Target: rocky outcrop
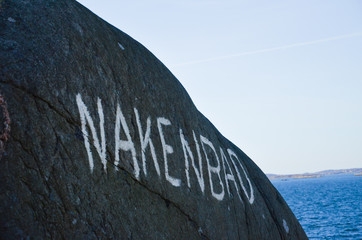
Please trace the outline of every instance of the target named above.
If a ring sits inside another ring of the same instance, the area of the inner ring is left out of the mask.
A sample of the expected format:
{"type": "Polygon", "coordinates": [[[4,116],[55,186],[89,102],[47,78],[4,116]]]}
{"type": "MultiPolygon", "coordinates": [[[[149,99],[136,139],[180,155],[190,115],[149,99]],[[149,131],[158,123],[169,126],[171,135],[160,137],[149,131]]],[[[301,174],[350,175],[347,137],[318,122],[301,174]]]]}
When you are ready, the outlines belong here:
{"type": "Polygon", "coordinates": [[[94,239],[98,238],[133,239],[306,239],[306,235],[288,206],[263,173],[242,151],[222,136],[214,126],[197,110],[183,87],[165,66],[143,46],[119,30],[108,24],[75,1],[65,0],[13,0],[0,0],[0,145],[1,149],[0,172],[0,238],[5,239],[94,239]]]}

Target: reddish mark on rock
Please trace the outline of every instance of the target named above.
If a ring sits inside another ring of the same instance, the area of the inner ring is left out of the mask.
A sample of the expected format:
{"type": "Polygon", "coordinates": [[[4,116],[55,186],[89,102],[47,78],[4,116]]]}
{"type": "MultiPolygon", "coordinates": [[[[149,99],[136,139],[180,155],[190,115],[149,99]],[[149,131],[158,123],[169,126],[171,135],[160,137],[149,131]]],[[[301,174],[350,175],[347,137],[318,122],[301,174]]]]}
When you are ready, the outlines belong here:
{"type": "Polygon", "coordinates": [[[9,139],[10,135],[10,124],[11,122],[7,108],[7,105],[4,97],[0,94],[0,98],[1,118],[3,121],[3,129],[0,129],[0,160],[5,150],[4,146],[6,141],[9,139]]]}

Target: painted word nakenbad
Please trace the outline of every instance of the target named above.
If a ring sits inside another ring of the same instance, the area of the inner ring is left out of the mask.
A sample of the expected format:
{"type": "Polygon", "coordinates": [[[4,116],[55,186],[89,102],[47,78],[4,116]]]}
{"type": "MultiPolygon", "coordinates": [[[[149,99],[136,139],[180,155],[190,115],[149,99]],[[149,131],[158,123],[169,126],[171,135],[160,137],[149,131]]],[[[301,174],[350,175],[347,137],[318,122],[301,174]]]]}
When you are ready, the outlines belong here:
{"type": "MultiPolygon", "coordinates": [[[[254,192],[252,184],[248,175],[244,167],[235,152],[231,149],[216,148],[210,140],[202,135],[197,136],[193,130],[192,138],[196,147],[196,154],[191,150],[189,142],[186,139],[180,127],[178,139],[184,154],[184,174],[186,175],[187,187],[191,189],[190,176],[190,171],[194,171],[197,181],[202,192],[204,195],[205,189],[205,184],[203,170],[206,164],[210,187],[211,195],[216,199],[220,201],[224,199],[225,195],[225,188],[230,198],[231,193],[230,188],[234,187],[241,202],[240,187],[251,205],[254,201],[254,192]],[[217,164],[213,166],[210,162],[212,156],[217,164]],[[247,183],[249,187],[246,187],[244,179],[247,183]],[[215,188],[222,189],[217,192],[215,188]],[[219,179],[215,182],[211,179],[219,179]],[[210,151],[214,155],[210,156],[210,151]]],[[[141,123],[139,111],[134,107],[134,116],[136,120],[139,137],[140,142],[136,143],[132,137],[129,130],[128,124],[119,104],[118,103],[116,111],[116,117],[114,126],[115,132],[114,166],[117,171],[120,161],[120,151],[126,151],[131,153],[132,159],[131,159],[134,169],[133,173],[136,179],[140,181],[140,172],[142,171],[144,176],[147,177],[147,161],[145,153],[148,149],[151,154],[154,167],[160,179],[163,173],[165,178],[173,187],[182,187],[181,179],[170,175],[168,162],[172,160],[173,147],[166,142],[166,137],[163,130],[167,127],[172,127],[172,123],[166,117],[156,117],[157,129],[159,133],[159,139],[151,139],[151,119],[149,116],[145,123],[141,123]],[[156,152],[163,156],[162,160],[164,168],[162,172],[156,152]],[[154,141],[160,141],[162,149],[155,149],[154,141]],[[120,139],[122,134],[125,139],[120,139]]],[[[88,155],[90,171],[93,172],[94,162],[90,144],[88,129],[92,135],[93,146],[97,151],[105,172],[107,172],[106,142],[104,116],[101,100],[98,97],[97,106],[99,119],[100,139],[99,139],[94,122],[80,94],[77,94],[76,99],[79,111],[84,142],[88,155]]]]}

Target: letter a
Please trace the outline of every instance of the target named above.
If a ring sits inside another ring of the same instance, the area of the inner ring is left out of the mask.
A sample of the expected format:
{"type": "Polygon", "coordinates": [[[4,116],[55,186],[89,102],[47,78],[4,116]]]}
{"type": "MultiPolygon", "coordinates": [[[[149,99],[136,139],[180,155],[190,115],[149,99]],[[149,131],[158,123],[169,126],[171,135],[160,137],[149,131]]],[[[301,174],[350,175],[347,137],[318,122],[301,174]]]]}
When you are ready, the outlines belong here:
{"type": "Polygon", "coordinates": [[[231,160],[232,160],[232,164],[233,164],[237,172],[237,175],[239,179],[241,186],[250,204],[253,204],[254,200],[254,191],[250,180],[243,166],[237,156],[231,149],[227,149],[228,152],[231,160]],[[235,163],[234,159],[238,162],[242,169],[247,181],[249,185],[250,191],[250,196],[248,193],[246,187],[245,187],[243,182],[239,171],[235,163]]]}
{"type": "Polygon", "coordinates": [[[114,163],[116,170],[119,163],[120,158],[119,155],[119,151],[120,149],[124,151],[130,151],[132,155],[134,171],[135,178],[139,180],[139,174],[140,170],[137,159],[136,158],[136,152],[126,121],[124,116],[118,103],[117,105],[116,121],[115,130],[115,161],[114,163]],[[120,140],[120,135],[121,125],[125,133],[127,140],[120,140]]]}

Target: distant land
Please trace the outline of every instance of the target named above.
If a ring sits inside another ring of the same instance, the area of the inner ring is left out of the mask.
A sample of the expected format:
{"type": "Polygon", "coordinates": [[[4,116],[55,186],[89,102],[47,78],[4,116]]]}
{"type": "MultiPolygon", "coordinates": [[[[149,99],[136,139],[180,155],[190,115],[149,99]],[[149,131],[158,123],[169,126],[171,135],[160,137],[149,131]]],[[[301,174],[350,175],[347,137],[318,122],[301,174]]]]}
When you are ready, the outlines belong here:
{"type": "Polygon", "coordinates": [[[266,174],[269,179],[283,179],[296,178],[294,179],[303,178],[311,178],[322,177],[328,175],[347,174],[353,174],[357,176],[362,175],[362,168],[351,168],[353,169],[348,169],[330,170],[326,170],[313,173],[293,174],[284,175],[272,174],[266,174]]]}

